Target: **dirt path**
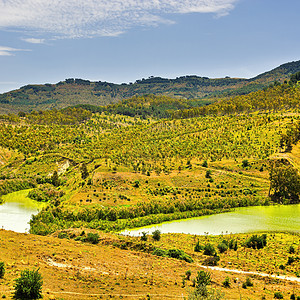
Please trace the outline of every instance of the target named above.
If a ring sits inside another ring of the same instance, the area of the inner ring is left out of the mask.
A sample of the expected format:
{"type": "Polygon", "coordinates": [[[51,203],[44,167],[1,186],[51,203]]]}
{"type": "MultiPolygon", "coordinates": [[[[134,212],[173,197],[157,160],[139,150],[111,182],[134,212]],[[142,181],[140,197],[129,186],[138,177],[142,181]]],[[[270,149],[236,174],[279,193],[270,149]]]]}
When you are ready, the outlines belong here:
{"type": "Polygon", "coordinates": [[[299,277],[295,277],[289,276],[279,275],[263,273],[252,271],[243,271],[241,270],[224,268],[211,266],[207,266],[199,265],[201,267],[205,269],[208,269],[218,271],[235,273],[240,274],[250,275],[254,275],[276,279],[285,280],[295,282],[299,282],[300,284],[300,279],[299,277]]]}

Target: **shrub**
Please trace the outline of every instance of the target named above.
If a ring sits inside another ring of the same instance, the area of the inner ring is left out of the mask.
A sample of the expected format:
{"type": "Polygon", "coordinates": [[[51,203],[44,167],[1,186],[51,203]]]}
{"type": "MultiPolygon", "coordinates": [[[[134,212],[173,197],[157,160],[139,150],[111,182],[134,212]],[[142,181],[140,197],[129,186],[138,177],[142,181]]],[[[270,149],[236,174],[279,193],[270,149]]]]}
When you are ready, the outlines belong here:
{"type": "Polygon", "coordinates": [[[183,251],[179,249],[175,249],[177,248],[173,249],[169,249],[167,253],[168,256],[174,258],[178,259],[183,260],[190,263],[193,262],[193,259],[183,251]]]}
{"type": "Polygon", "coordinates": [[[230,278],[227,276],[223,282],[222,285],[225,287],[230,287],[230,278]]]}
{"type": "Polygon", "coordinates": [[[191,270],[187,270],[189,271],[186,271],[185,276],[186,274],[186,279],[189,280],[190,280],[191,272],[191,270]]]}
{"type": "Polygon", "coordinates": [[[229,241],[229,249],[234,249],[232,250],[236,251],[238,247],[237,245],[237,241],[232,239],[229,241]]]}
{"type": "Polygon", "coordinates": [[[211,174],[212,174],[211,170],[207,170],[205,176],[207,178],[211,178],[211,174]]]}
{"type": "Polygon", "coordinates": [[[209,272],[201,270],[197,272],[196,283],[196,287],[202,286],[205,285],[205,286],[210,284],[211,282],[211,274],[209,272]]]}
{"type": "Polygon", "coordinates": [[[275,292],[274,294],[274,298],[279,299],[283,299],[283,296],[281,292],[275,292]]]}
{"type": "Polygon", "coordinates": [[[157,248],[155,248],[154,252],[153,250],[153,255],[160,256],[167,256],[167,251],[163,249],[157,248]]]}
{"type": "Polygon", "coordinates": [[[246,282],[245,282],[247,286],[251,287],[252,285],[253,287],[253,282],[252,282],[250,277],[247,277],[246,280],[246,282]]]}
{"type": "Polygon", "coordinates": [[[148,237],[147,238],[147,233],[146,232],[142,232],[141,240],[143,241],[147,241],[148,237]]]}
{"type": "Polygon", "coordinates": [[[289,251],[287,251],[291,254],[295,253],[295,249],[292,245],[289,247],[289,251]]]}
{"type": "Polygon", "coordinates": [[[41,292],[43,283],[41,274],[37,271],[39,270],[33,270],[31,271],[27,269],[21,272],[21,276],[15,280],[15,284],[14,289],[15,287],[14,298],[17,299],[38,299],[42,298],[41,292]]]}
{"type": "Polygon", "coordinates": [[[152,234],[152,236],[155,241],[159,241],[161,237],[161,231],[157,229],[158,230],[155,230],[152,234]]]}
{"type": "Polygon", "coordinates": [[[260,235],[262,236],[253,235],[245,242],[245,246],[249,248],[257,249],[261,249],[265,247],[267,243],[266,238],[267,240],[267,235],[265,234],[260,235]]]}
{"type": "Polygon", "coordinates": [[[5,266],[4,262],[0,262],[0,278],[3,278],[5,273],[5,266]]]}
{"type": "Polygon", "coordinates": [[[206,160],[202,163],[202,167],[203,167],[207,168],[208,166],[208,164],[206,160]]]}
{"type": "Polygon", "coordinates": [[[218,244],[218,246],[217,246],[220,253],[226,252],[228,248],[228,247],[224,242],[220,242],[222,243],[218,244]]]}
{"type": "Polygon", "coordinates": [[[242,167],[245,168],[249,166],[249,161],[247,160],[243,160],[242,163],[242,167]]]}
{"type": "Polygon", "coordinates": [[[86,238],[83,240],[93,244],[98,244],[99,242],[99,237],[98,233],[88,233],[86,238]]]}
{"type": "Polygon", "coordinates": [[[198,240],[194,248],[195,253],[196,252],[200,252],[203,248],[200,244],[199,241],[200,240],[198,240]]]}
{"type": "Polygon", "coordinates": [[[216,252],[214,246],[211,244],[209,243],[205,245],[204,248],[204,255],[213,256],[217,253],[216,252]]]}

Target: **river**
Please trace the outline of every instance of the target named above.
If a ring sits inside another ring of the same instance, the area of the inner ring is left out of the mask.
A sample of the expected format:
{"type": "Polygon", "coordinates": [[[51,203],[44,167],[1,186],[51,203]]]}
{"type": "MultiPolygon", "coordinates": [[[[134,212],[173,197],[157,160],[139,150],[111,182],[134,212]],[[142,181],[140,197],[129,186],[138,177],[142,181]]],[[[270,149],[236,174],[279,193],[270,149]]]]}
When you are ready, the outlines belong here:
{"type": "Polygon", "coordinates": [[[139,236],[143,231],[149,234],[158,229],[163,233],[181,233],[202,235],[209,234],[216,235],[230,233],[242,233],[264,231],[293,231],[300,232],[300,204],[295,205],[260,206],[237,208],[234,211],[220,214],[206,216],[195,218],[162,223],[160,224],[134,229],[129,229],[121,232],[122,234],[135,236],[139,236]]]}
{"type": "Polygon", "coordinates": [[[7,230],[12,230],[16,232],[28,232],[30,227],[28,223],[30,220],[32,214],[37,214],[39,210],[45,205],[35,201],[34,201],[26,197],[29,190],[23,190],[16,192],[12,193],[2,196],[2,199],[5,201],[4,204],[0,205],[0,228],[7,230]]]}

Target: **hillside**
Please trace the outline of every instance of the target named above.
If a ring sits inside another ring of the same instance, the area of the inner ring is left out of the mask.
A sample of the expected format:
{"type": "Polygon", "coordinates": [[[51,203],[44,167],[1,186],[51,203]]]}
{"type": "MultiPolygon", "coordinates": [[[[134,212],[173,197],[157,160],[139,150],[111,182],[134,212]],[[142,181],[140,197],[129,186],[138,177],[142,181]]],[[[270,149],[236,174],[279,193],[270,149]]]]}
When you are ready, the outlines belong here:
{"type": "Polygon", "coordinates": [[[184,76],[173,79],[154,77],[138,80],[133,83],[116,84],[107,82],[91,82],[88,80],[70,78],[56,84],[34,85],[28,85],[16,90],[6,93],[0,95],[0,114],[17,113],[20,111],[28,112],[34,110],[61,109],[70,106],[81,104],[87,104],[99,106],[117,102],[123,99],[126,99],[147,94],[162,95],[175,98],[193,99],[197,98],[199,99],[215,97],[247,94],[261,89],[276,81],[282,82],[287,79],[294,73],[300,71],[300,61],[288,63],[250,79],[234,78],[224,77],[226,78],[212,79],[206,77],[190,76],[184,76]]]}
{"type": "Polygon", "coordinates": [[[45,203],[46,207],[30,221],[30,235],[0,230],[1,251],[0,260],[5,262],[7,271],[4,278],[0,280],[0,293],[8,298],[12,294],[14,279],[26,268],[38,267],[44,278],[43,299],[127,298],[132,299],[177,299],[192,293],[198,270],[209,270],[213,279],[210,287],[225,294],[224,299],[272,299],[277,292],[287,299],[294,293],[299,296],[299,235],[286,233],[266,233],[267,243],[263,249],[247,246],[250,234],[207,236],[176,234],[162,235],[159,241],[149,234],[143,242],[140,237],[126,237],[117,233],[121,230],[175,220],[219,213],[246,206],[299,203],[300,179],[298,174],[300,129],[299,84],[277,84],[252,94],[221,99],[201,108],[187,100],[153,95],[134,97],[100,108],[86,104],[62,109],[0,116],[0,196],[17,191],[30,198],[45,203]],[[280,162],[279,171],[284,170],[287,180],[292,173],[294,192],[291,200],[288,193],[280,194],[270,175],[271,167],[276,178],[276,167],[280,162]],[[212,244],[216,252],[210,255],[203,252],[206,244],[212,244]],[[230,281],[230,288],[224,286],[224,280],[230,281]],[[219,270],[207,269],[218,265],[219,270]],[[191,279],[185,278],[190,269],[191,279]],[[282,279],[274,278],[274,274],[282,276],[282,279]],[[243,285],[247,280],[254,285],[243,285]]]}

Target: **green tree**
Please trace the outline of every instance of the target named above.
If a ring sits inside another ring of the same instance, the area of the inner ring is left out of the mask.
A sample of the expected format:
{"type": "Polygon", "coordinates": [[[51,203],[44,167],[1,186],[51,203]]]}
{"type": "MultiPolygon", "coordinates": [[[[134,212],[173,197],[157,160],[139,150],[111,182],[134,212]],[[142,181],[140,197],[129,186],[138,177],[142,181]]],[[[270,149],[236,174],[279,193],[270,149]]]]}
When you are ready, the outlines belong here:
{"type": "Polygon", "coordinates": [[[270,177],[270,190],[269,192],[272,200],[276,202],[289,203],[299,203],[300,181],[300,177],[296,169],[292,166],[284,163],[280,161],[271,162],[269,175],[270,177]]]}
{"type": "Polygon", "coordinates": [[[55,187],[56,185],[56,187],[60,185],[60,182],[57,171],[54,171],[53,175],[51,177],[51,182],[55,187]]]}
{"type": "Polygon", "coordinates": [[[5,271],[5,266],[4,262],[0,262],[0,279],[4,277],[5,271]]]}
{"type": "Polygon", "coordinates": [[[86,179],[88,177],[89,173],[87,169],[87,167],[85,163],[83,163],[81,167],[81,175],[82,179],[86,179]]]}

